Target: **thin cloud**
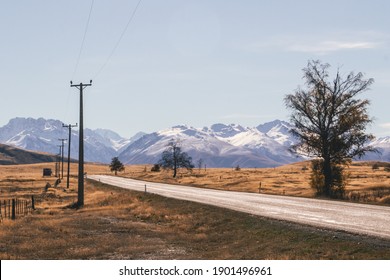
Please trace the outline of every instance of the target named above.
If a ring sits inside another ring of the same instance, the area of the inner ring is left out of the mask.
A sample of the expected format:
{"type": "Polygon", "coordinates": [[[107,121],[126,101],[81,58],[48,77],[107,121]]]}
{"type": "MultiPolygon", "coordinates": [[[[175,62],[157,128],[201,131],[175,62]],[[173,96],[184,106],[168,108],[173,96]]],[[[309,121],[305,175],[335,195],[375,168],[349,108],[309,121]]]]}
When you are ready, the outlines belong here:
{"type": "Polygon", "coordinates": [[[361,33],[357,33],[345,34],[347,33],[329,34],[326,36],[320,37],[316,36],[308,37],[303,37],[288,35],[275,36],[264,40],[246,45],[244,49],[251,52],[258,52],[278,50],[289,52],[296,52],[317,54],[322,55],[334,52],[350,50],[366,50],[382,48],[389,39],[387,35],[374,32],[363,32],[361,33]]]}
{"type": "Polygon", "coordinates": [[[387,129],[390,129],[390,122],[385,123],[379,124],[379,128],[380,127],[387,129]]]}
{"type": "Polygon", "coordinates": [[[307,44],[293,44],[286,48],[290,51],[301,52],[320,54],[325,54],[331,52],[341,51],[346,50],[354,50],[375,49],[380,47],[380,43],[375,42],[363,41],[324,41],[319,43],[307,44]]]}

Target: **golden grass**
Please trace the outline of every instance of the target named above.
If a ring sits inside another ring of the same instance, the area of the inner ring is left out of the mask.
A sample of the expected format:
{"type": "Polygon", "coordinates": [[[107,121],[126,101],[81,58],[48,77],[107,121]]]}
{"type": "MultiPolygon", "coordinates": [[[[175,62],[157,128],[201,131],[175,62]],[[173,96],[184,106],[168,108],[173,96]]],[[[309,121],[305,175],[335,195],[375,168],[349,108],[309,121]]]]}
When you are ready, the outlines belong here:
{"type": "MultiPolygon", "coordinates": [[[[127,166],[125,172],[118,174],[120,176],[155,182],[160,182],[226,190],[252,192],[259,192],[269,194],[309,197],[315,197],[315,191],[309,186],[310,174],[310,162],[302,162],[274,168],[246,169],[242,169],[238,171],[234,169],[218,169],[210,168],[206,170],[195,169],[191,172],[182,169],[177,178],[172,178],[172,171],[151,172],[151,166],[127,166]]],[[[390,172],[381,167],[377,170],[372,169],[373,162],[353,162],[345,171],[349,174],[346,189],[346,199],[359,202],[371,202],[381,204],[390,204],[390,172]]]]}
{"type": "MultiPolygon", "coordinates": [[[[65,177],[59,186],[45,190],[45,183],[54,184],[55,178],[42,178],[42,168],[51,166],[44,164],[22,166],[0,166],[0,183],[1,197],[36,195],[36,211],[32,214],[14,221],[4,220],[0,226],[0,259],[7,259],[390,259],[390,241],[338,232],[334,232],[295,224],[267,219],[216,207],[166,198],[151,194],[138,193],[90,181],[86,181],[85,196],[85,208],[75,209],[68,207],[77,200],[77,165],[72,165],[71,187],[67,190],[65,177]]],[[[308,192],[309,188],[300,186],[298,182],[301,165],[297,164],[280,168],[261,170],[243,170],[239,171],[210,169],[199,174],[195,170],[192,175],[184,174],[178,179],[173,180],[170,173],[152,173],[143,166],[127,167],[123,175],[145,179],[187,184],[192,179],[191,184],[206,187],[223,188],[223,180],[228,181],[227,188],[236,190],[257,191],[259,177],[264,181],[264,192],[279,193],[285,188],[286,194],[297,194],[308,192]],[[303,190],[292,190],[296,184],[303,190]],[[291,176],[287,183],[282,180],[291,176]]],[[[110,174],[107,166],[87,165],[85,169],[89,173],[110,174]]],[[[366,172],[364,176],[385,175],[384,171],[370,171],[368,166],[352,166],[358,170],[362,167],[366,172]]]]}

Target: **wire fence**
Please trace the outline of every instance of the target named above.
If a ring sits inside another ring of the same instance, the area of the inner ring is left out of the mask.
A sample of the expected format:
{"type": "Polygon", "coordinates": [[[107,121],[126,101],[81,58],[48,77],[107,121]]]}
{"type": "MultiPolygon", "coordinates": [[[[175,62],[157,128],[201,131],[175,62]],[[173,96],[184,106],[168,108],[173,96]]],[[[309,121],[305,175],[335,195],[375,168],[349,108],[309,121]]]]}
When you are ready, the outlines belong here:
{"type": "Polygon", "coordinates": [[[32,213],[33,210],[35,210],[34,195],[33,197],[32,195],[30,200],[26,199],[20,199],[16,198],[8,199],[0,199],[0,220],[3,221],[3,219],[8,219],[15,220],[20,217],[25,216],[32,213]]]}

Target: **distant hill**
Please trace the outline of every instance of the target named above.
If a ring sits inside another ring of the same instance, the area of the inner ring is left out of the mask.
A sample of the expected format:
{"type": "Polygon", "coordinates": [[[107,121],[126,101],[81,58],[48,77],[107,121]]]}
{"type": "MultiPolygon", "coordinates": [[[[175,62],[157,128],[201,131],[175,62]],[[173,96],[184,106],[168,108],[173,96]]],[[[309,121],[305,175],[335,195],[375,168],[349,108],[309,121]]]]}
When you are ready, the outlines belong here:
{"type": "Polygon", "coordinates": [[[54,162],[57,158],[53,155],[42,153],[29,151],[22,149],[2,144],[0,144],[0,165],[6,165],[27,164],[47,162],[54,162]]]}

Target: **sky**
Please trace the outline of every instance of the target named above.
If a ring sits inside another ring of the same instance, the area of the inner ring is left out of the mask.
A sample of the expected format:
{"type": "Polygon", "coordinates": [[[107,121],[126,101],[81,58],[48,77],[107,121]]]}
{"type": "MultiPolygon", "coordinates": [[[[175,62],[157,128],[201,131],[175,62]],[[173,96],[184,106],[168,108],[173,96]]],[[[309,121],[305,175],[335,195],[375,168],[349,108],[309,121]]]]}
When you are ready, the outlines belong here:
{"type": "Polygon", "coordinates": [[[1,98],[0,127],[15,117],[58,119],[67,124],[79,122],[79,91],[69,84],[87,83],[92,79],[92,85],[84,90],[84,126],[90,128],[105,128],[113,130],[127,138],[140,131],[151,132],[182,124],[198,127],[209,126],[215,123],[236,124],[251,127],[276,119],[289,120],[290,111],[286,109],[283,98],[304,84],[302,70],[310,60],[320,60],[331,65],[331,72],[339,69],[344,76],[351,71],[364,73],[365,77],[376,79],[370,90],[359,96],[371,100],[369,112],[374,122],[368,130],[378,136],[390,135],[389,93],[390,89],[390,1],[372,0],[368,1],[350,0],[311,1],[307,0],[286,1],[246,0],[163,0],[114,0],[12,1],[0,0],[0,94],[1,98]]]}

